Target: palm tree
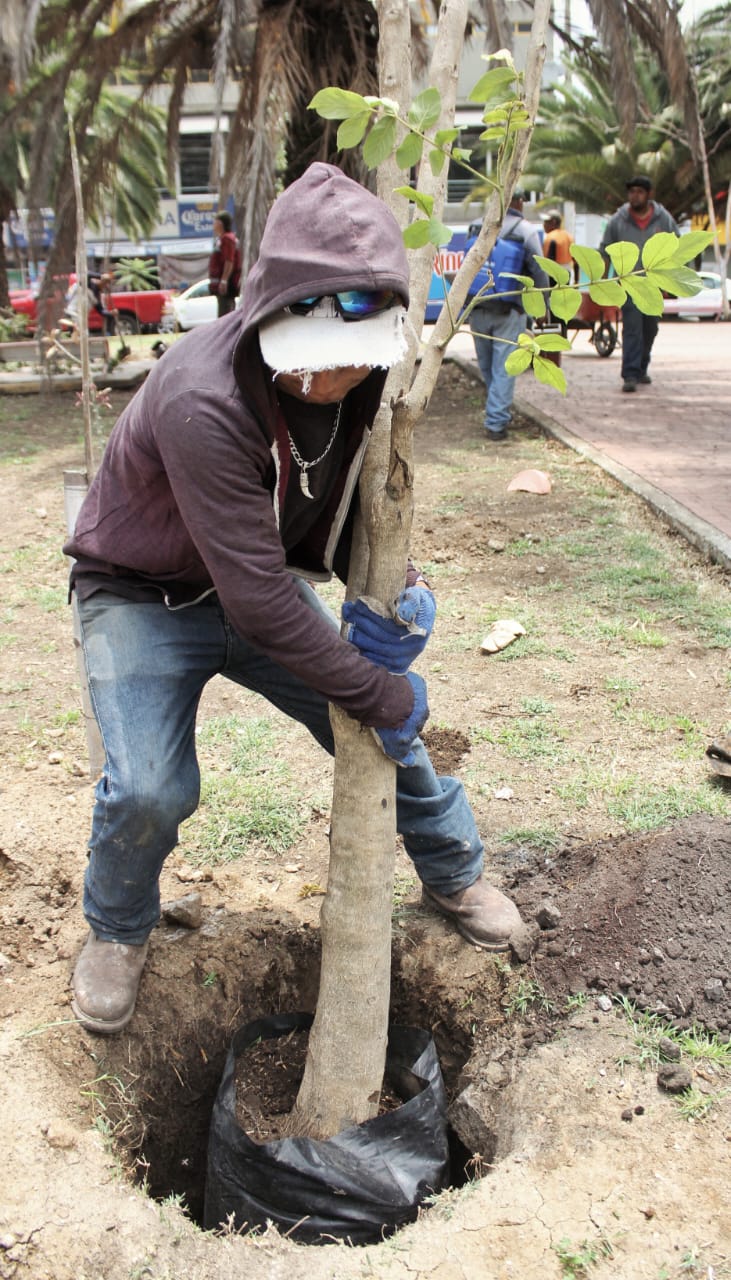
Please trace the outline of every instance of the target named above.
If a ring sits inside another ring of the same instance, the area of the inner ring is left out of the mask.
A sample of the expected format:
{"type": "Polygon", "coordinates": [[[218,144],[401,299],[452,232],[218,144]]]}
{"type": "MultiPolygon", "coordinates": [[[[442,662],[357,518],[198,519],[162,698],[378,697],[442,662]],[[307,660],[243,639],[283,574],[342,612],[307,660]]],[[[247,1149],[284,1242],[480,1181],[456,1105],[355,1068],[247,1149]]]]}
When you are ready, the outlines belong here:
{"type": "MultiPolygon", "coordinates": [[[[672,103],[667,80],[652,56],[636,50],[634,76],[639,91],[640,117],[629,142],[625,143],[614,97],[613,64],[605,53],[591,46],[566,59],[567,80],[543,96],[540,121],[534,133],[525,184],[551,197],[574,201],[589,212],[608,213],[625,199],[625,183],[629,172],[645,172],[652,178],[658,198],[680,221],[704,205],[703,174],[691,155],[680,113],[672,103]]],[[[720,180],[725,171],[731,139],[728,129],[721,138],[711,113],[707,133],[716,136],[714,162],[720,180]]]]}

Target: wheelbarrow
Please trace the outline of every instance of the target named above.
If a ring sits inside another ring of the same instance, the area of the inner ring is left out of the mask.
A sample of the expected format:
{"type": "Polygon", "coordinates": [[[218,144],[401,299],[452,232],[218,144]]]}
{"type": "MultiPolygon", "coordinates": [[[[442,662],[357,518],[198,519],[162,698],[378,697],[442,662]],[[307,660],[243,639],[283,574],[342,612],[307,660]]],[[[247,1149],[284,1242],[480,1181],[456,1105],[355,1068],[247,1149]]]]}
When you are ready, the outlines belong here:
{"type": "Polygon", "coordinates": [[[621,308],[613,306],[601,306],[594,302],[587,293],[582,296],[581,306],[573,319],[568,323],[567,328],[579,331],[591,330],[590,342],[594,345],[598,355],[602,357],[610,357],[618,343],[621,308]]]}

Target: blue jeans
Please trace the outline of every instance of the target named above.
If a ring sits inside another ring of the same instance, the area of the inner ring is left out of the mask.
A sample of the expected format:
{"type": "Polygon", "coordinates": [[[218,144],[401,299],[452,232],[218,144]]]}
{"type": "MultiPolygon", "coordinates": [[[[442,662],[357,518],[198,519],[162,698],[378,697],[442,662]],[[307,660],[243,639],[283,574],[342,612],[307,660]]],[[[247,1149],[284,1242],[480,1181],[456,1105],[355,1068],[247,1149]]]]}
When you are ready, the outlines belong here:
{"type": "Polygon", "coordinates": [[[497,302],[493,307],[489,304],[477,308],[470,314],[470,324],[479,368],[487,390],[484,425],[487,431],[496,432],[504,430],[511,420],[511,409],[514,393],[515,377],[505,372],[505,361],[514,350],[518,337],[526,329],[527,315],[523,312],[497,302]]]}
{"type": "MultiPolygon", "coordinates": [[[[216,673],[260,694],[307,728],[328,753],[334,752],[327,700],[260,652],[235,632],[215,596],[173,613],[162,603],[135,603],[107,593],[98,593],[78,605],[89,688],[107,759],[97,786],[84,888],[84,913],[91,928],[101,939],[136,944],[143,942],[160,917],[159,876],[166,857],[177,844],[179,824],[194,812],[199,802],[200,778],[195,746],[196,713],[203,688],[216,673]]],[[[397,769],[397,826],[420,878],[439,893],[451,894],[473,883],[482,872],[483,848],[463,787],[455,778],[437,777],[423,744],[417,743],[415,766],[397,769]]],[[[313,590],[301,582],[300,590],[315,607],[322,608],[313,590]]]]}
{"type": "Polygon", "coordinates": [[[659,320],[657,316],[644,315],[636,306],[632,300],[628,299],[622,308],[622,378],[626,381],[637,381],[647,373],[653,345],[659,329],[659,320]]]}

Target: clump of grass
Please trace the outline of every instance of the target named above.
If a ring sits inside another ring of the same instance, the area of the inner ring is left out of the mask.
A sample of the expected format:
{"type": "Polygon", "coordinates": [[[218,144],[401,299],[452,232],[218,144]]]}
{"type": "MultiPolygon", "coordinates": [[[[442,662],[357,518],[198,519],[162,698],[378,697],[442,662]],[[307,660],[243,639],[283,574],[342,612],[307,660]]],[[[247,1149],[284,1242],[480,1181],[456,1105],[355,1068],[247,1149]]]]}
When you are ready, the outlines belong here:
{"type": "Polygon", "coordinates": [[[304,797],[293,785],[289,769],[277,758],[275,729],[267,719],[243,721],[236,716],[212,718],[200,727],[198,739],[202,755],[215,750],[216,768],[202,769],[201,803],[197,812],[184,826],[187,857],[194,863],[216,863],[237,860],[252,844],[278,854],[293,846],[304,828],[306,820],[304,797]]]}

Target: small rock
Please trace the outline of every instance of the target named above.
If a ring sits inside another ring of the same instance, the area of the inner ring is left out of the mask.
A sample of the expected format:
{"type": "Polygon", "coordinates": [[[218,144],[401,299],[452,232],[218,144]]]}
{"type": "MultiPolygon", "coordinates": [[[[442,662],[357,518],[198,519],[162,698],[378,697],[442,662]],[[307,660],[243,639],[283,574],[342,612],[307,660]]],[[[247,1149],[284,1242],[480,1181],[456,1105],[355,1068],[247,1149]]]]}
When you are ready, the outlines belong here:
{"type": "Polygon", "coordinates": [[[506,544],[498,539],[490,539],[487,544],[488,548],[496,553],[503,552],[505,549],[506,544]]]}
{"type": "Polygon", "coordinates": [[[43,1127],[43,1133],[50,1147],[60,1150],[69,1150],[75,1148],[77,1141],[76,1134],[70,1126],[59,1123],[52,1123],[43,1127]]]}
{"type": "Polygon", "coordinates": [[[47,762],[52,765],[57,765],[62,763],[64,758],[62,752],[55,751],[50,753],[47,757],[47,762]]]}
{"type": "Polygon", "coordinates": [[[664,962],[665,956],[662,950],[658,946],[653,946],[651,953],[651,958],[655,964],[660,964],[664,962]]]}
{"type": "Polygon", "coordinates": [[[536,922],[522,923],[511,935],[509,941],[510,948],[516,959],[521,962],[526,962],[536,947],[540,931],[536,922]]]}
{"type": "Polygon", "coordinates": [[[610,1012],[613,1006],[613,1003],[610,997],[605,995],[600,995],[596,1001],[596,1007],[605,1012],[610,1012]]]}
{"type": "Polygon", "coordinates": [[[651,957],[649,952],[645,949],[641,948],[638,953],[638,960],[641,965],[646,965],[650,963],[651,957]]]}
{"type": "Polygon", "coordinates": [[[689,1068],[678,1063],[665,1063],[660,1066],[657,1075],[657,1083],[660,1088],[670,1093],[679,1093],[690,1087],[692,1083],[692,1074],[689,1068]]]}
{"type": "Polygon", "coordinates": [[[202,922],[202,900],[200,893],[192,892],[178,899],[162,904],[162,916],[169,923],[176,924],[188,929],[199,929],[202,922]]]}
{"type": "Polygon", "coordinates": [[[705,998],[709,1001],[715,1003],[722,1002],[724,995],[724,986],[722,980],[718,978],[712,978],[705,982],[703,990],[705,998]]]}
{"type": "Polygon", "coordinates": [[[632,1122],[634,1114],[632,1108],[626,1108],[621,1113],[621,1120],[628,1122],[632,1122]]]}
{"type": "Polygon", "coordinates": [[[8,968],[9,968],[12,962],[7,956],[0,952],[0,972],[2,972],[8,968]]]}
{"type": "Polygon", "coordinates": [[[12,1249],[17,1242],[17,1237],[9,1232],[7,1232],[0,1235],[0,1249],[7,1251],[7,1250],[12,1249]]]}
{"type": "Polygon", "coordinates": [[[514,798],[514,792],[512,788],[505,786],[495,790],[493,794],[494,798],[498,800],[510,800],[514,798]]]}
{"type": "Polygon", "coordinates": [[[545,930],[557,928],[561,919],[561,913],[557,906],[550,900],[542,902],[536,914],[536,919],[541,929],[545,930]]]}
{"type": "Polygon", "coordinates": [[[661,1057],[667,1061],[679,1061],[681,1057],[681,1050],[679,1045],[675,1042],[666,1037],[662,1037],[658,1043],[658,1049],[661,1057]]]}
{"type": "Polygon", "coordinates": [[[672,959],[678,959],[682,954],[682,947],[676,939],[671,938],[666,941],[665,948],[665,952],[668,957],[672,959]]]}

